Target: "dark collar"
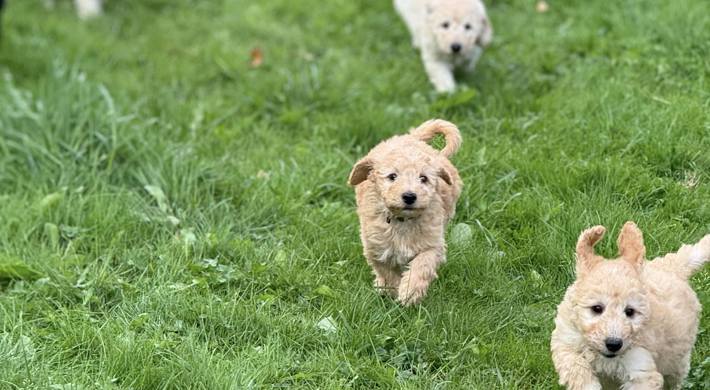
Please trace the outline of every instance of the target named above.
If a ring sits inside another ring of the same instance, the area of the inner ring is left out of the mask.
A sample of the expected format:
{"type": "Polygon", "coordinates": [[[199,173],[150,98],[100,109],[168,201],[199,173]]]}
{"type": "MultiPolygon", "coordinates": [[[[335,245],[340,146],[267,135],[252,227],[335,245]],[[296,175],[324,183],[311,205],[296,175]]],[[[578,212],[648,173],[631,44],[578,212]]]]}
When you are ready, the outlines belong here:
{"type": "Polygon", "coordinates": [[[412,220],[418,218],[416,217],[412,217],[408,218],[395,216],[390,212],[387,209],[384,214],[386,223],[390,225],[393,221],[398,222],[403,222],[412,220]]]}
{"type": "MultiPolygon", "coordinates": [[[[392,215],[387,215],[386,218],[386,222],[389,224],[391,224],[393,217],[392,215]]],[[[394,220],[398,222],[403,222],[406,220],[402,217],[394,217],[394,220]]]]}

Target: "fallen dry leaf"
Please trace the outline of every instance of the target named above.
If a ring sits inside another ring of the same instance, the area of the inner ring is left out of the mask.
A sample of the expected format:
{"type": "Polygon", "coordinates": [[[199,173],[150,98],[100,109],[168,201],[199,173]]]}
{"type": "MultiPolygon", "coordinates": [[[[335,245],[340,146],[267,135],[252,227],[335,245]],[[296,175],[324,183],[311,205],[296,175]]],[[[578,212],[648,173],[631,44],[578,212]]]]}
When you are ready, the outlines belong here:
{"type": "Polygon", "coordinates": [[[536,11],[540,13],[544,13],[548,11],[549,9],[549,5],[546,1],[542,0],[540,1],[538,1],[536,5],[536,11]]]}
{"type": "Polygon", "coordinates": [[[262,50],[258,47],[256,47],[251,50],[250,55],[251,60],[250,61],[250,66],[254,68],[260,67],[263,63],[263,54],[262,50]]]}

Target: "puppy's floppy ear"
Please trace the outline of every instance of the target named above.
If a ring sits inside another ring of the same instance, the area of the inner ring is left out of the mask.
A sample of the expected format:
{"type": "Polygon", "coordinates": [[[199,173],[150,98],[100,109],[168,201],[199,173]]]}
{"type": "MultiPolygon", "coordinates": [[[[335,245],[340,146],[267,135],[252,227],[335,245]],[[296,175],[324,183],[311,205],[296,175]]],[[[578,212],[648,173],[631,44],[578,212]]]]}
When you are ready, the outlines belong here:
{"type": "Polygon", "coordinates": [[[369,157],[365,157],[360,160],[354,165],[349,177],[348,181],[351,186],[355,186],[359,184],[367,179],[370,173],[373,168],[373,162],[369,157]]]}
{"type": "Polygon", "coordinates": [[[492,42],[493,30],[491,24],[487,16],[484,16],[482,23],[482,29],[479,35],[476,40],[476,42],[479,46],[484,47],[488,46],[492,42]]]}
{"type": "Polygon", "coordinates": [[[448,185],[452,185],[452,180],[451,176],[446,168],[442,167],[440,167],[437,173],[439,177],[443,179],[448,185]]]}
{"type": "Polygon", "coordinates": [[[631,221],[627,221],[623,226],[618,238],[618,245],[620,256],[625,260],[631,263],[635,266],[641,266],[645,259],[645,248],[642,233],[635,223],[631,221]]]}
{"type": "Polygon", "coordinates": [[[576,248],[576,272],[578,276],[583,275],[592,269],[597,264],[603,260],[603,258],[595,253],[594,248],[597,242],[603,238],[606,229],[602,225],[597,225],[582,232],[579,237],[576,248]]]}

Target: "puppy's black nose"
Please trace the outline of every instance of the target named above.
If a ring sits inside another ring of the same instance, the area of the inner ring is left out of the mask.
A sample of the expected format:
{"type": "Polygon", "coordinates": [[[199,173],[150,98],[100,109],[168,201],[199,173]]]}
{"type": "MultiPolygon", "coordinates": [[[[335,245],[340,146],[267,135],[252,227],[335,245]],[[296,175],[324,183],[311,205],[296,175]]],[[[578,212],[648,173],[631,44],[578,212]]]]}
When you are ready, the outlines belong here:
{"type": "Polygon", "coordinates": [[[403,200],[406,205],[411,205],[415,203],[417,198],[417,196],[415,193],[411,192],[407,192],[403,194],[402,197],[403,200]]]}
{"type": "Polygon", "coordinates": [[[457,53],[461,51],[462,48],[461,44],[457,43],[453,43],[452,45],[451,43],[451,49],[453,53],[457,53]]]}
{"type": "Polygon", "coordinates": [[[611,352],[615,352],[619,351],[622,347],[623,343],[622,339],[616,338],[607,338],[605,341],[605,345],[607,349],[611,352]]]}

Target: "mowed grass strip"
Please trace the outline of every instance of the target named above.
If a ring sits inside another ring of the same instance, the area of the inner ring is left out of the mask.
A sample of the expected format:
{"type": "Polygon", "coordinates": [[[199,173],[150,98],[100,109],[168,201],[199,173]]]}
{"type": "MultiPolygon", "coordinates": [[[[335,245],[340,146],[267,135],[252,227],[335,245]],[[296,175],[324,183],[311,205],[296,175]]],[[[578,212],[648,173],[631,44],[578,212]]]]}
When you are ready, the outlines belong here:
{"type": "MultiPolygon", "coordinates": [[[[710,20],[705,0],[551,3],[549,12],[537,13],[531,0],[488,2],[496,37],[473,75],[461,75],[464,90],[448,98],[434,95],[404,27],[388,1],[246,1],[130,0],[106,2],[106,16],[80,24],[68,0],[48,11],[39,0],[8,3],[0,52],[0,388],[174,388],[233,389],[270,387],[325,388],[554,388],[557,379],[548,352],[556,305],[573,279],[573,248],[579,231],[593,224],[605,224],[611,232],[598,251],[609,257],[616,253],[614,239],[625,220],[635,220],[644,232],[650,258],[673,250],[710,232],[710,20]],[[378,142],[432,117],[443,117],[461,126],[465,144],[454,160],[466,185],[449,236],[448,260],[423,304],[409,310],[377,295],[361,252],[353,192],[345,183],[352,164],[378,142]],[[264,61],[257,67],[250,65],[250,52],[259,47],[264,61]]],[[[704,314],[687,388],[709,387],[710,319],[704,314]]],[[[704,306],[710,305],[710,273],[706,269],[691,280],[704,306]]]]}

